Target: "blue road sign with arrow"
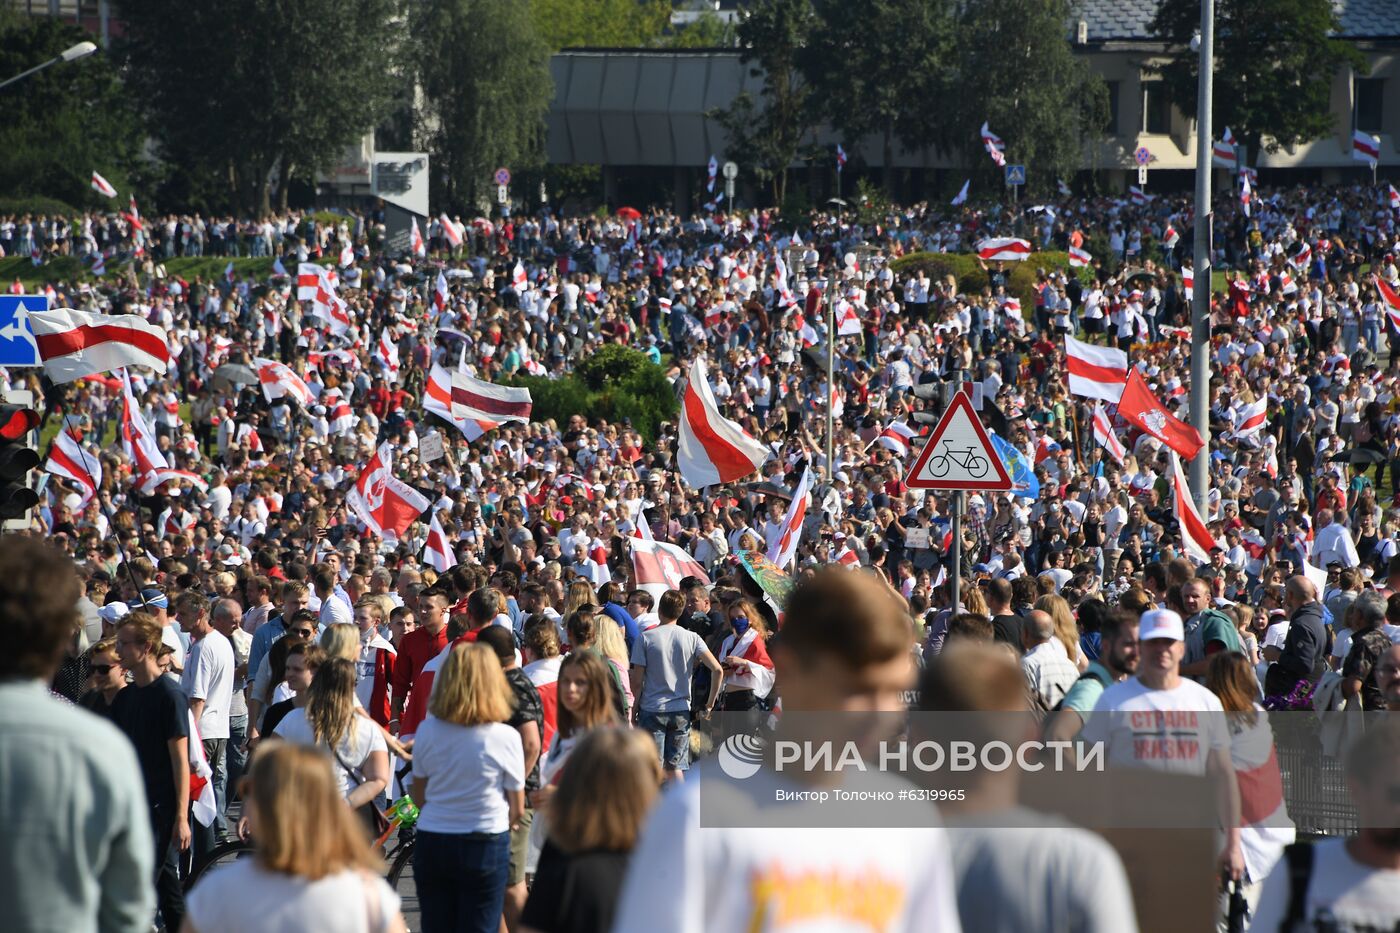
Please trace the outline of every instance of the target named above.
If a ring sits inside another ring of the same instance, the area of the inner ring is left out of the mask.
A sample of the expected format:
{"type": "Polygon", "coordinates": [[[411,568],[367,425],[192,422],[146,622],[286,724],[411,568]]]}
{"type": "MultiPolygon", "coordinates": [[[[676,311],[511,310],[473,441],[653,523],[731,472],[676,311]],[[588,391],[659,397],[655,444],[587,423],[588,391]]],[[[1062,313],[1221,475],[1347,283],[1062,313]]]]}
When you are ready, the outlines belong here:
{"type": "Polygon", "coordinates": [[[29,311],[47,311],[49,307],[49,298],[43,295],[1,295],[0,300],[0,366],[12,367],[39,366],[41,362],[32,328],[28,316],[29,311]]]}

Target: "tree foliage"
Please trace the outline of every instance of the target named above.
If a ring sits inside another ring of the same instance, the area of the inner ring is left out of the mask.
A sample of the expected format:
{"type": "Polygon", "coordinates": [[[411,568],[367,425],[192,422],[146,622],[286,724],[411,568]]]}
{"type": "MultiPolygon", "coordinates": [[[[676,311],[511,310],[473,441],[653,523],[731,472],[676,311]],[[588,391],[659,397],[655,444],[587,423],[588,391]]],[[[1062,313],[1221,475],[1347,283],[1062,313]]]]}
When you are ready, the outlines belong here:
{"type": "MultiPolygon", "coordinates": [[[[529,5],[536,31],[550,50],[579,47],[636,48],[659,44],[669,24],[671,5],[667,0],[533,0],[529,5]]],[[[516,6],[525,7],[525,3],[517,0],[516,6]]]]}
{"type": "MultiPolygon", "coordinates": [[[[143,136],[114,62],[102,53],[75,62],[57,64],[0,91],[5,110],[4,120],[0,122],[0,189],[8,197],[42,195],[76,206],[111,206],[115,203],[90,189],[90,173],[96,170],[125,193],[141,176],[140,152],[143,136]]],[[[89,38],[83,30],[46,16],[22,17],[6,9],[0,16],[0,78],[9,78],[53,58],[66,49],[89,38]]]]}
{"type": "Polygon", "coordinates": [[[399,82],[400,16],[399,0],[222,0],[216,3],[187,3],[180,0],[119,0],[119,13],[127,28],[118,47],[126,59],[126,79],[143,104],[148,128],[166,162],[228,179],[233,201],[246,210],[268,210],[270,176],[280,165],[284,182],[294,172],[309,175],[332,164],[342,152],[384,115],[399,82]]]}
{"type": "MultiPolygon", "coordinates": [[[[1226,126],[1256,154],[1262,142],[1270,152],[1328,134],[1334,128],[1329,103],[1331,79],[1344,64],[1365,71],[1365,57],[1348,42],[1334,38],[1339,25],[1330,0],[1215,0],[1213,124],[1217,128],[1226,126]]],[[[1159,69],[1171,101],[1191,118],[1196,115],[1199,57],[1185,49],[1200,24],[1199,0],[1164,0],[1153,23],[1154,34],[1179,47],[1181,52],[1159,69]]]]}
{"type": "Polygon", "coordinates": [[[984,183],[1002,184],[1002,172],[985,153],[978,130],[985,120],[1006,145],[1007,162],[1027,165],[1027,189],[1033,192],[1053,191],[1057,179],[1071,175],[1080,166],[1085,142],[1101,135],[1109,120],[1107,87],[1070,48],[1067,36],[1072,11],[1068,0],[968,0],[962,6],[957,25],[958,54],[949,81],[952,89],[948,124],[956,146],[984,183]]]}
{"type": "Polygon", "coordinates": [[[714,11],[706,10],[690,22],[672,29],[658,41],[661,46],[672,48],[715,48],[732,46],[737,35],[734,27],[720,18],[714,11]]]}
{"type": "Polygon", "coordinates": [[[419,133],[431,156],[430,196],[435,204],[447,204],[461,211],[487,199],[495,168],[528,169],[542,163],[544,119],[554,89],[548,68],[549,49],[536,31],[529,5],[515,0],[424,0],[417,8],[413,32],[420,37],[417,59],[419,81],[425,101],[419,133]]]}

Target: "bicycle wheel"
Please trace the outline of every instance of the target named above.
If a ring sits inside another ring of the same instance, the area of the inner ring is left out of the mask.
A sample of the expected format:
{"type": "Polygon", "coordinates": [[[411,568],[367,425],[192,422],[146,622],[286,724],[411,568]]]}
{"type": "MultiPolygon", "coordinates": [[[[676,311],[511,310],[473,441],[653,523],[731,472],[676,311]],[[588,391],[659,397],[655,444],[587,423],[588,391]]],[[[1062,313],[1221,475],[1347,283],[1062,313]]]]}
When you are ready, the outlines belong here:
{"type": "Polygon", "coordinates": [[[949,466],[949,458],[946,456],[935,456],[928,461],[927,465],[931,474],[936,477],[942,477],[948,472],[949,466]]]}
{"type": "Polygon", "coordinates": [[[187,892],[209,871],[221,866],[231,864],[240,859],[252,857],[254,852],[251,843],[235,839],[217,846],[205,857],[197,861],[183,883],[183,888],[187,892]]]}
{"type": "Polygon", "coordinates": [[[421,929],[421,911],[416,892],[416,883],[412,869],[412,856],[415,848],[413,839],[408,839],[396,852],[386,879],[391,888],[395,890],[401,900],[401,910],[409,933],[418,933],[421,929]]]}
{"type": "Polygon", "coordinates": [[[971,476],[979,478],[985,475],[989,465],[986,459],[975,455],[970,457],[966,464],[966,468],[971,476]]]}

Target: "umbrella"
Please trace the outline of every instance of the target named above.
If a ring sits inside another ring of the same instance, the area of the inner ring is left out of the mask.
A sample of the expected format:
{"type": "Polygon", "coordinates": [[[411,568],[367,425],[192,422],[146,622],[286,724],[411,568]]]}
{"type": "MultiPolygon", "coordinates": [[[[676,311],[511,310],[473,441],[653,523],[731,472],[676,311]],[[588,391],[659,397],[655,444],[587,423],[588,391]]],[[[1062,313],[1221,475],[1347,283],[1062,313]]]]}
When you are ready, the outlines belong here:
{"type": "Polygon", "coordinates": [[[780,607],[785,605],[796,584],[792,577],[772,563],[761,551],[756,550],[740,551],[737,556],[744,569],[767,595],[771,597],[780,607]]]}
{"type": "Polygon", "coordinates": [[[1371,464],[1385,462],[1388,458],[1385,453],[1372,449],[1363,447],[1340,451],[1329,458],[1329,462],[1348,462],[1352,464],[1371,464]]]}
{"type": "Polygon", "coordinates": [[[232,386],[250,385],[259,383],[258,375],[248,366],[236,363],[227,363],[217,368],[214,372],[212,382],[215,389],[228,388],[232,386]]]}
{"type": "Polygon", "coordinates": [[[624,220],[640,220],[642,216],[638,210],[629,206],[625,206],[618,209],[617,216],[624,220]]]}
{"type": "Polygon", "coordinates": [[[749,493],[780,498],[786,501],[791,501],[793,497],[793,492],[785,487],[772,482],[764,481],[745,484],[743,488],[749,493]]]}
{"type": "Polygon", "coordinates": [[[1125,268],[1120,274],[1120,277],[1125,283],[1137,278],[1144,277],[1150,278],[1155,277],[1155,273],[1147,269],[1138,267],[1125,268]]]}

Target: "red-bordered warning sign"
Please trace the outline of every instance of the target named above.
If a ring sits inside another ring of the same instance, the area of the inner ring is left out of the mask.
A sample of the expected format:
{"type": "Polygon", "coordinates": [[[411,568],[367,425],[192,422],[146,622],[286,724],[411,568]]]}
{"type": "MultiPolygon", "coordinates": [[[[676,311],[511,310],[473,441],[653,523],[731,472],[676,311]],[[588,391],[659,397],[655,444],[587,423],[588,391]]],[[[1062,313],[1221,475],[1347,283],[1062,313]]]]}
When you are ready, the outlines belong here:
{"type": "Polygon", "coordinates": [[[987,433],[965,391],[958,391],[931,434],[928,441],[914,462],[906,479],[906,485],[912,489],[1008,491],[1014,487],[1012,478],[996,453],[987,433]]]}

